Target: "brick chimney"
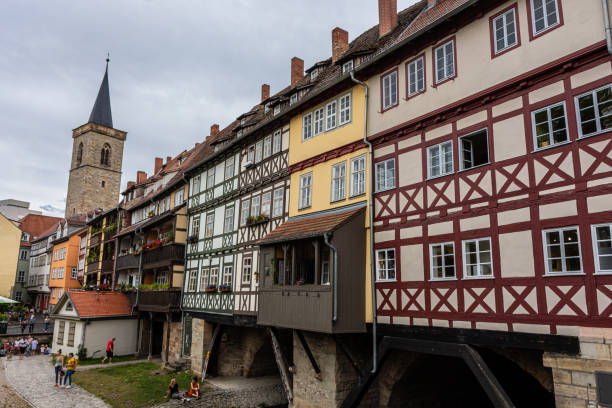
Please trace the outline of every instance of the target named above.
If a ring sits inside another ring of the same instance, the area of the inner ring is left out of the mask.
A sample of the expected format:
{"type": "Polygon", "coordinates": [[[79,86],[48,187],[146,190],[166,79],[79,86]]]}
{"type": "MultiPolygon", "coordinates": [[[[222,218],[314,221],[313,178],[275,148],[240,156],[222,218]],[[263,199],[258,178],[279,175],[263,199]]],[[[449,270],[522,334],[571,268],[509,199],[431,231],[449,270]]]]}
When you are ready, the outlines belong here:
{"type": "Polygon", "coordinates": [[[157,174],[161,169],[163,166],[163,159],[158,157],[155,158],[154,167],[154,174],[157,174]]]}
{"type": "Polygon", "coordinates": [[[147,180],[147,173],[143,171],[137,171],[137,184],[140,184],[147,180]]]}
{"type": "Polygon", "coordinates": [[[171,156],[167,156],[166,159],[166,164],[170,162],[172,158],[171,156]]]}
{"type": "Polygon", "coordinates": [[[261,89],[261,102],[262,102],[270,97],[270,85],[268,84],[262,84],[261,89]]]}
{"type": "Polygon", "coordinates": [[[210,136],[213,137],[219,133],[219,125],[217,124],[213,124],[210,129],[210,136]]]}
{"type": "Polygon", "coordinates": [[[393,30],[397,26],[398,22],[397,13],[397,0],[378,0],[379,12],[379,38],[387,34],[393,30]]]}
{"type": "Polygon", "coordinates": [[[135,184],[135,182],[133,181],[128,181],[127,183],[127,187],[128,189],[134,186],[135,184]]]}
{"type": "Polygon", "coordinates": [[[337,27],[332,30],[332,63],[336,62],[348,48],[348,32],[338,27],[337,27]]]}
{"type": "Polygon", "coordinates": [[[296,56],[291,59],[291,88],[295,87],[296,84],[303,78],[304,74],[304,61],[296,56]]]}

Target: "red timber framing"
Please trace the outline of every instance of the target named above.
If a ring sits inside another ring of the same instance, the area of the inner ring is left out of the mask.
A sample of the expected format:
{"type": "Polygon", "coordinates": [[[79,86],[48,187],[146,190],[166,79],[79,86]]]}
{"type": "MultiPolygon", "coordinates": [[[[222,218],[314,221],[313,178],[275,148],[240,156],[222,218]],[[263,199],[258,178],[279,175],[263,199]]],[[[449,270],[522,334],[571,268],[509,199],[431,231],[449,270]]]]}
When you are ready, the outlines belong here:
{"type": "Polygon", "coordinates": [[[612,222],[612,131],[579,139],[575,97],[612,83],[612,74],[598,75],[592,73],[610,72],[610,59],[602,42],[490,89],[371,137],[375,151],[375,162],[395,158],[396,188],[374,194],[375,249],[395,249],[396,280],[376,282],[378,319],[380,323],[529,332],[578,336],[577,326],[609,327],[612,314],[612,274],[597,274],[591,227],[596,224],[612,222]],[[572,226],[578,227],[582,267],[581,274],[546,275],[543,241],[543,230],[572,226]],[[569,142],[538,150],[534,146],[532,112],[559,102],[565,103],[569,142]],[[477,279],[464,277],[462,240],[490,237],[493,276],[477,279]],[[483,129],[487,130],[489,164],[460,171],[459,137],[483,129]],[[430,244],[454,243],[455,280],[431,280],[430,244]],[[427,147],[452,140],[453,150],[453,173],[427,180],[427,147]],[[524,146],[503,144],[502,134],[508,134],[509,126],[521,135],[524,146]],[[414,179],[414,158],[420,158],[420,180],[414,179]],[[528,268],[513,271],[512,260],[528,268]]]}

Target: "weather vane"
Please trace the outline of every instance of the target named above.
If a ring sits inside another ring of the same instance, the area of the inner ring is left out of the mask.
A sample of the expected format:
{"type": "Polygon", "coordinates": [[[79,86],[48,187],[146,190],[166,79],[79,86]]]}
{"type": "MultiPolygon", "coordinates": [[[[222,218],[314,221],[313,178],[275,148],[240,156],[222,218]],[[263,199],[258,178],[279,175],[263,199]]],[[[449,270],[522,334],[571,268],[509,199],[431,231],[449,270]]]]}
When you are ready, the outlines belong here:
{"type": "Polygon", "coordinates": [[[107,52],[107,56],[106,60],[107,64],[110,60],[110,54],[111,53],[107,52]]]}

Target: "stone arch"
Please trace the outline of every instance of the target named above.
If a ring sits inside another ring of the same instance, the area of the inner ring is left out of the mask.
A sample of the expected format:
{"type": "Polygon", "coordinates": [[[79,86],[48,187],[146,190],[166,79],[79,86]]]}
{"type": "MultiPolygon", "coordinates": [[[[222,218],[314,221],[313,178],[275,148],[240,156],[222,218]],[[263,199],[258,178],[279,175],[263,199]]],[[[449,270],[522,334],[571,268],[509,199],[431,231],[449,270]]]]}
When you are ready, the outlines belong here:
{"type": "Polygon", "coordinates": [[[110,165],[110,161],[111,149],[110,145],[107,143],[105,143],[101,150],[100,160],[100,164],[108,166],[110,165]]]}
{"type": "Polygon", "coordinates": [[[77,152],[77,156],[76,160],[78,166],[79,165],[82,163],[83,150],[83,146],[84,147],[82,142],[80,142],[78,146],[77,152]]]}

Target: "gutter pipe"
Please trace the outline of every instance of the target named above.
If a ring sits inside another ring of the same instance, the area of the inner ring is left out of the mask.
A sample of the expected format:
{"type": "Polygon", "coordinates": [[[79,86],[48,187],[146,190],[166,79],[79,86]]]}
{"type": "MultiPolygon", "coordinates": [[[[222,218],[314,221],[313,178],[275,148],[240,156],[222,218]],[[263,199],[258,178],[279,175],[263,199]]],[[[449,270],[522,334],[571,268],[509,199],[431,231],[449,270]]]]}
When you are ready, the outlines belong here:
{"type": "MultiPolygon", "coordinates": [[[[185,247],[184,256],[184,260],[183,281],[181,287],[181,294],[179,303],[179,307],[181,312],[181,325],[180,334],[181,340],[180,355],[181,359],[183,357],[184,337],[184,313],[182,303],[186,281],[187,253],[187,248],[188,242],[186,242],[185,247]]],[[[188,180],[185,176],[184,170],[181,175],[183,180],[187,186],[187,195],[183,198],[186,202],[187,222],[187,232],[189,229],[189,219],[188,204],[190,185],[188,180]]]]}
{"type": "Polygon", "coordinates": [[[332,250],[334,255],[333,264],[334,271],[333,272],[334,276],[333,287],[333,314],[332,321],[334,324],[337,320],[337,314],[338,304],[337,300],[338,274],[337,268],[338,266],[338,258],[337,249],[330,243],[329,238],[331,234],[328,232],[324,234],[324,240],[326,245],[332,250]]]}
{"type": "Polygon", "coordinates": [[[370,252],[371,295],[372,311],[372,342],[373,346],[372,353],[372,373],[376,373],[377,369],[377,320],[375,279],[374,252],[374,241],[373,224],[374,220],[373,213],[373,198],[374,188],[373,165],[373,150],[372,145],[367,138],[368,110],[369,87],[366,83],[355,78],[354,71],[350,71],[350,76],[352,81],[364,87],[365,93],[364,116],[364,121],[363,140],[368,148],[369,187],[368,196],[369,204],[368,208],[369,226],[370,252]]]}
{"type": "Polygon", "coordinates": [[[605,33],[608,53],[612,56],[612,32],[609,13],[608,4],[608,0],[602,0],[603,15],[604,19],[605,33]]]}

